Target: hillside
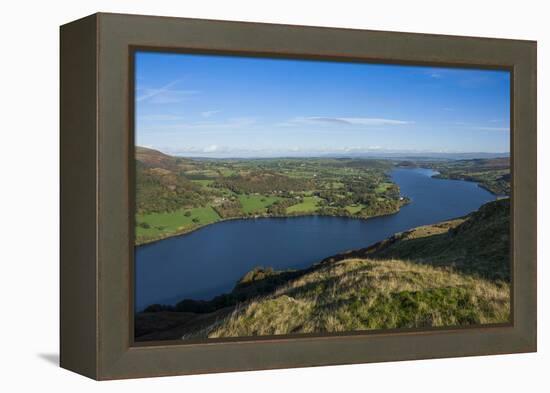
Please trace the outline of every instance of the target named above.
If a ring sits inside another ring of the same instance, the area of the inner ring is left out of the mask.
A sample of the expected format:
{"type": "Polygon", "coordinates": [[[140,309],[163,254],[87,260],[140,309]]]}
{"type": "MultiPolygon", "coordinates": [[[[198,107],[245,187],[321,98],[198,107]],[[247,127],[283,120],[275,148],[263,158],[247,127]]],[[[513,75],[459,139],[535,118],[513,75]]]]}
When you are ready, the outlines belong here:
{"type": "Polygon", "coordinates": [[[393,183],[388,173],[393,164],[388,161],[365,159],[285,158],[267,159],[195,159],[171,156],[155,150],[137,146],[136,151],[136,245],[142,244],[189,232],[215,222],[228,219],[282,216],[313,215],[341,216],[363,218],[396,213],[408,200],[400,195],[399,187],[393,183]]]}
{"type": "Polygon", "coordinates": [[[155,305],[136,316],[136,340],[243,336],[397,328],[434,327],[508,322],[510,309],[509,226],[509,200],[503,199],[483,205],[478,211],[465,217],[433,225],[421,227],[394,236],[370,247],[330,257],[307,269],[281,272],[259,268],[245,275],[237,284],[232,292],[207,301],[184,300],[174,307],[155,305]],[[162,321],[164,328],[156,329],[154,321],[162,321]]]}
{"type": "Polygon", "coordinates": [[[442,267],[450,267],[457,271],[494,281],[500,280],[508,282],[510,278],[509,250],[510,238],[510,199],[501,199],[481,206],[479,210],[465,217],[432,225],[419,227],[393,236],[368,248],[328,258],[324,262],[336,261],[345,258],[358,257],[382,259],[389,258],[401,259],[419,263],[442,267]]]}
{"type": "Polygon", "coordinates": [[[159,151],[153,149],[137,146],[136,147],[136,161],[142,163],[145,167],[150,168],[160,168],[168,170],[176,170],[178,166],[178,160],[174,157],[165,154],[159,151]]]}
{"type": "Polygon", "coordinates": [[[374,329],[435,327],[505,322],[509,316],[509,291],[506,285],[501,285],[425,265],[421,265],[398,260],[349,259],[322,266],[314,271],[281,287],[265,298],[253,301],[234,311],[232,315],[208,332],[208,337],[223,337],[322,332],[337,332],[374,329]]]}
{"type": "Polygon", "coordinates": [[[496,195],[509,195],[511,186],[510,163],[509,157],[504,157],[500,158],[482,159],[460,160],[448,163],[438,163],[431,166],[440,172],[436,177],[450,179],[471,181],[479,183],[479,185],[496,195]]]}

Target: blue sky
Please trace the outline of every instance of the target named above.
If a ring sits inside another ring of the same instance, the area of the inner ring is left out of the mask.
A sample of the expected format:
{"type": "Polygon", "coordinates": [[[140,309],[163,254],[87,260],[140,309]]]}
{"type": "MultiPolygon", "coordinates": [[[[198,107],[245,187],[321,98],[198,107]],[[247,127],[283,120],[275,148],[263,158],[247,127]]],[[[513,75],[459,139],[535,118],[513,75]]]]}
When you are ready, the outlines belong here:
{"type": "Polygon", "coordinates": [[[319,61],[256,58],[210,55],[174,54],[139,51],[136,55],[136,144],[183,156],[233,157],[310,156],[333,154],[400,152],[411,153],[436,152],[441,153],[470,152],[509,153],[510,75],[505,71],[479,70],[319,61]]]}

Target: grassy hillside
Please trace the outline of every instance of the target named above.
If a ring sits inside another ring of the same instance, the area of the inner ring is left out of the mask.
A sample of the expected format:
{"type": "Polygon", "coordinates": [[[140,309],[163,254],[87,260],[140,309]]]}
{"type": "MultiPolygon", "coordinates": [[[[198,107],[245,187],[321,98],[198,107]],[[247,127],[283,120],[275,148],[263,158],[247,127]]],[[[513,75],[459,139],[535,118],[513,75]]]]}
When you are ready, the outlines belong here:
{"type": "Polygon", "coordinates": [[[443,178],[464,180],[477,182],[484,188],[497,195],[509,195],[511,185],[510,166],[510,162],[509,158],[494,158],[490,159],[483,159],[461,160],[450,162],[433,164],[433,168],[441,173],[435,177],[443,178]]]}
{"type": "Polygon", "coordinates": [[[137,146],[135,151],[136,157],[136,161],[142,163],[145,167],[150,168],[161,168],[167,170],[174,170],[178,168],[178,160],[174,157],[165,154],[159,151],[143,147],[137,146]]]}
{"type": "Polygon", "coordinates": [[[441,223],[416,228],[409,231],[397,234],[390,238],[365,249],[354,251],[326,259],[325,262],[354,257],[364,257],[380,259],[390,258],[403,260],[440,267],[449,267],[459,272],[480,277],[492,281],[503,281],[508,282],[510,278],[509,252],[510,248],[510,199],[501,199],[484,205],[479,210],[465,217],[441,223]]]}
{"type": "Polygon", "coordinates": [[[485,205],[469,216],[433,225],[420,227],[393,237],[370,247],[330,257],[307,269],[281,272],[259,268],[245,275],[237,284],[232,292],[207,301],[184,300],[174,307],[154,306],[137,316],[136,339],[168,339],[202,337],[224,337],[397,328],[460,326],[490,323],[503,323],[509,320],[510,303],[509,266],[509,200],[499,200],[485,205]],[[169,329],[149,330],[141,338],[138,333],[140,326],[151,326],[155,318],[172,321],[169,329]]]}
{"type": "Polygon", "coordinates": [[[349,216],[361,218],[396,213],[407,200],[401,197],[398,186],[391,182],[388,173],[393,164],[388,161],[364,159],[299,158],[289,159],[194,159],[171,156],[158,151],[142,147],[136,147],[136,241],[137,245],[192,231],[205,225],[225,219],[278,216],[312,215],[349,216]]]}
{"type": "Polygon", "coordinates": [[[277,289],[270,295],[239,307],[224,321],[207,332],[208,337],[226,337],[321,332],[337,332],[374,329],[451,326],[503,322],[509,319],[509,291],[507,285],[502,285],[445,270],[398,260],[348,259],[323,265],[314,271],[292,281],[277,289]]]}

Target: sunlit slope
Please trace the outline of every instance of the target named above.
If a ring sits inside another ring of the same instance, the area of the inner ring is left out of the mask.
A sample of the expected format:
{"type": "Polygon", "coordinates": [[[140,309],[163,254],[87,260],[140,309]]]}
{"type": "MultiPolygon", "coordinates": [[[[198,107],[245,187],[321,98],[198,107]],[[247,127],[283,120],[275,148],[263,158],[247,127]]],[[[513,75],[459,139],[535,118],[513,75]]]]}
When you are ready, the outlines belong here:
{"type": "MultiPolygon", "coordinates": [[[[509,267],[509,200],[500,200],[484,205],[476,212],[464,218],[416,229],[393,237],[372,247],[327,259],[314,267],[278,286],[269,294],[241,304],[229,316],[201,332],[210,337],[243,336],[397,328],[434,327],[508,322],[510,306],[509,267]]],[[[249,274],[239,285],[265,285],[265,281],[277,276],[278,272],[260,274],[257,281],[254,274],[249,274]]]]}

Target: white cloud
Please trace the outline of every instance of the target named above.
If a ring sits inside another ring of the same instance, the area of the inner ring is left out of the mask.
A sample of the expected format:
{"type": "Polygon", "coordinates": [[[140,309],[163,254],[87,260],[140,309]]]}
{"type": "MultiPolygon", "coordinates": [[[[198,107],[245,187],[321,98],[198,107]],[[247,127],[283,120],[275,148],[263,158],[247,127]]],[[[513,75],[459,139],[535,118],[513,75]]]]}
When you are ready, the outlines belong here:
{"type": "Polygon", "coordinates": [[[238,117],[236,118],[231,118],[224,121],[208,121],[208,120],[192,122],[183,122],[170,124],[156,125],[148,125],[140,128],[140,132],[155,132],[162,131],[175,132],[189,130],[202,131],[199,133],[229,129],[230,130],[236,130],[246,128],[256,124],[256,119],[251,117],[238,117]]]}
{"type": "Polygon", "coordinates": [[[204,153],[213,153],[219,150],[219,147],[216,145],[212,145],[205,147],[203,150],[204,153]]]}
{"type": "MultiPolygon", "coordinates": [[[[498,131],[509,132],[510,130],[509,126],[485,126],[470,122],[455,122],[451,123],[455,126],[458,126],[464,129],[472,130],[491,131],[498,131]]],[[[488,122],[493,123],[493,120],[488,122]]]]}
{"type": "Polygon", "coordinates": [[[301,123],[333,125],[350,125],[371,126],[400,125],[410,124],[414,122],[394,119],[380,118],[354,117],[299,117],[291,120],[291,123],[301,123]]]}
{"type": "Polygon", "coordinates": [[[195,90],[190,90],[172,89],[175,85],[181,82],[181,80],[175,80],[159,88],[139,88],[135,90],[142,93],[135,98],[136,102],[140,102],[145,101],[156,104],[175,103],[180,102],[188,97],[200,93],[195,90]]]}
{"type": "Polygon", "coordinates": [[[183,116],[167,114],[152,114],[148,115],[142,115],[138,117],[139,122],[140,121],[180,121],[185,119],[183,116]]]}
{"type": "Polygon", "coordinates": [[[510,131],[509,127],[474,127],[475,129],[487,131],[504,131],[508,132],[510,131]]]}
{"type": "Polygon", "coordinates": [[[381,154],[385,152],[394,152],[395,150],[386,149],[380,146],[346,146],[342,147],[326,146],[311,147],[301,146],[259,147],[229,146],[225,146],[215,144],[206,146],[177,146],[163,147],[157,146],[156,149],[172,155],[195,157],[311,157],[331,155],[352,155],[373,153],[374,154],[381,154]]]}
{"type": "Polygon", "coordinates": [[[142,95],[136,97],[136,101],[139,102],[152,98],[156,96],[165,92],[169,91],[172,86],[176,85],[179,81],[180,80],[175,80],[159,88],[155,89],[146,88],[138,89],[139,90],[144,91],[142,95]]]}
{"type": "Polygon", "coordinates": [[[431,78],[436,79],[440,79],[444,78],[449,71],[449,69],[433,68],[427,68],[423,70],[422,69],[421,73],[431,78]]]}
{"type": "Polygon", "coordinates": [[[210,111],[205,111],[201,112],[201,116],[207,118],[209,118],[220,112],[220,110],[208,110],[210,111]]]}

